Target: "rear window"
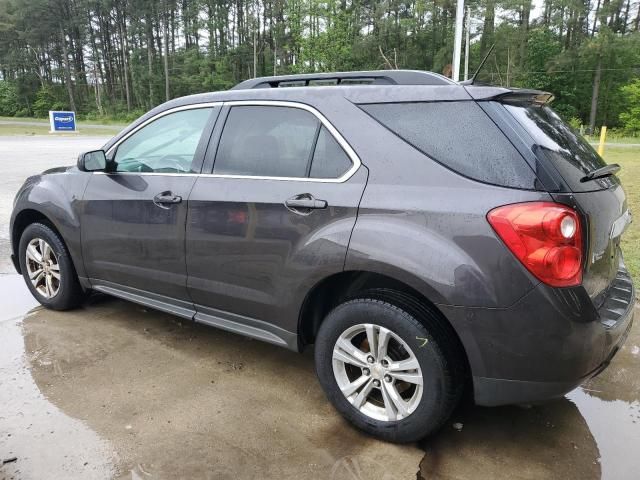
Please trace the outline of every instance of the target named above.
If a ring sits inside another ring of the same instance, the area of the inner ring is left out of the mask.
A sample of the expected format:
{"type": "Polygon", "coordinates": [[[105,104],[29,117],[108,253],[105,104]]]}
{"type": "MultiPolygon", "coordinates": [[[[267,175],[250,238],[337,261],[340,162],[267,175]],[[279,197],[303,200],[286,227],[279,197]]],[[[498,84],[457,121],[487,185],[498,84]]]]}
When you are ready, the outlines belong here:
{"type": "Polygon", "coordinates": [[[606,188],[612,185],[614,178],[600,179],[583,183],[579,180],[591,171],[606,165],[604,161],[587,141],[577,132],[568,125],[548,106],[530,105],[504,105],[507,109],[528,132],[533,138],[537,148],[536,154],[544,157],[553,164],[573,191],[589,191],[606,188]]]}
{"type": "Polygon", "coordinates": [[[515,148],[481,108],[474,101],[461,101],[459,102],[426,102],[371,104],[359,105],[363,110],[401,138],[434,160],[455,171],[474,180],[501,186],[528,189],[533,189],[537,179],[533,171],[515,148]]]}

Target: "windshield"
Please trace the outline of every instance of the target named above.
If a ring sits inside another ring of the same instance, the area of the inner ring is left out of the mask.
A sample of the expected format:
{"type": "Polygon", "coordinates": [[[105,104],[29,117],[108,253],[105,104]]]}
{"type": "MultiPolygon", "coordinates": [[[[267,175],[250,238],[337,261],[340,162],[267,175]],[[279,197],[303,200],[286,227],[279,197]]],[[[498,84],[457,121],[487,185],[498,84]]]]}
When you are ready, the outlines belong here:
{"type": "Polygon", "coordinates": [[[507,109],[529,133],[533,138],[536,144],[536,154],[543,156],[553,164],[573,191],[591,191],[610,187],[615,181],[614,177],[605,178],[582,183],[580,179],[590,172],[606,165],[604,161],[587,141],[567,124],[548,106],[532,105],[504,105],[507,109]]]}

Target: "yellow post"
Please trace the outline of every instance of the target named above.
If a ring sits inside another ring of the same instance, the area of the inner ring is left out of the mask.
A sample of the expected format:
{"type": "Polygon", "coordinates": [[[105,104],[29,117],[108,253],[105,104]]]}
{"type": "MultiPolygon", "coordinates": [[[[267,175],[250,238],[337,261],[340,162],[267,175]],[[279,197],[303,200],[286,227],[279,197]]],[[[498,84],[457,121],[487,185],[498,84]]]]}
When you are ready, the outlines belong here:
{"type": "Polygon", "coordinates": [[[604,153],[604,149],[606,136],[607,128],[606,126],[602,126],[601,128],[599,145],[598,148],[598,154],[602,157],[604,153]]]}

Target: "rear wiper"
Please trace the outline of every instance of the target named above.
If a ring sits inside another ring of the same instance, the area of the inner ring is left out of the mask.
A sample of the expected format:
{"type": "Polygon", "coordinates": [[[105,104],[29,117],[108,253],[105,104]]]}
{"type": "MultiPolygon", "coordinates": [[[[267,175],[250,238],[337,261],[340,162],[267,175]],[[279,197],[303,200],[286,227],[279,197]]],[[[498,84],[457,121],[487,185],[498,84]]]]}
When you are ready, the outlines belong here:
{"type": "Polygon", "coordinates": [[[622,167],[618,164],[610,164],[593,170],[580,179],[580,182],[584,183],[592,180],[609,176],[616,174],[622,167]]]}

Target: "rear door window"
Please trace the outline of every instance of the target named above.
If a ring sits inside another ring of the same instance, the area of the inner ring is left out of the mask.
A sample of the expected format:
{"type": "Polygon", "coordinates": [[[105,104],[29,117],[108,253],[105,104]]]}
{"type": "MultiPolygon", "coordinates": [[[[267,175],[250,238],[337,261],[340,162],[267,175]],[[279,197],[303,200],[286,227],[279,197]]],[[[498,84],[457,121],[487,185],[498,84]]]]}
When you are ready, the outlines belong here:
{"type": "Polygon", "coordinates": [[[263,105],[242,105],[231,107],[220,139],[213,170],[214,174],[270,177],[335,179],[345,174],[352,166],[351,160],[333,136],[315,115],[301,108],[263,105]]]}
{"type": "Polygon", "coordinates": [[[214,164],[214,173],[253,176],[280,177],[306,177],[315,139],[320,121],[312,114],[302,109],[276,106],[235,106],[230,109],[220,141],[214,164]]]}
{"type": "Polygon", "coordinates": [[[351,161],[342,148],[328,130],[323,126],[318,135],[310,172],[310,177],[315,178],[338,178],[348,171],[351,166],[351,161]]]}
{"type": "Polygon", "coordinates": [[[532,137],[536,145],[537,155],[545,157],[559,172],[573,191],[590,191],[607,188],[615,181],[615,176],[586,182],[580,182],[581,178],[591,171],[606,165],[604,161],[587,141],[577,132],[568,125],[548,106],[532,105],[505,105],[506,108],[527,131],[532,137]]]}
{"type": "Polygon", "coordinates": [[[530,189],[536,182],[535,174],[517,150],[481,108],[474,101],[459,101],[455,102],[424,102],[371,104],[359,105],[362,109],[394,133],[432,159],[466,177],[483,182],[508,187],[530,189]]]}

